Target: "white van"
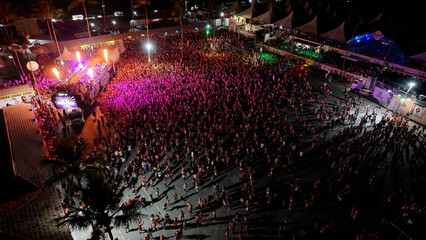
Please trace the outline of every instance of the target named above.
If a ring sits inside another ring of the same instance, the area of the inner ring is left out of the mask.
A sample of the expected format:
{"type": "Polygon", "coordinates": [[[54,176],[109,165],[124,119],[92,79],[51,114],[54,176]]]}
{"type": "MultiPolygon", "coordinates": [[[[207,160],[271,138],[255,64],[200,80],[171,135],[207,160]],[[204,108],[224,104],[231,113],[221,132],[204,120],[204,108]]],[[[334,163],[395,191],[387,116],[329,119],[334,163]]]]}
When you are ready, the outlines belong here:
{"type": "Polygon", "coordinates": [[[82,110],[78,107],[77,108],[67,109],[65,111],[68,117],[74,126],[75,125],[82,125],[85,121],[82,110]]]}
{"type": "Polygon", "coordinates": [[[356,78],[352,83],[350,91],[358,93],[358,92],[362,91],[363,88],[366,82],[366,79],[364,78],[358,77],[360,78],[356,78]]]}

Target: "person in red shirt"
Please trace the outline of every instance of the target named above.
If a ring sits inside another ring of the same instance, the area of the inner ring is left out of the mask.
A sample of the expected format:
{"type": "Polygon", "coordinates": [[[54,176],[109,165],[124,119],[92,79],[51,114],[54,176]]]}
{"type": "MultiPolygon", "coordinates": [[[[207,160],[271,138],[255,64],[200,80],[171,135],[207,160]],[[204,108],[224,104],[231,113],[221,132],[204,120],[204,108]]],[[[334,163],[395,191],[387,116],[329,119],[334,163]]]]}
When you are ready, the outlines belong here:
{"type": "Polygon", "coordinates": [[[137,225],[138,223],[138,228],[141,233],[142,231],[142,227],[143,223],[140,222],[142,221],[138,221],[137,225]]]}

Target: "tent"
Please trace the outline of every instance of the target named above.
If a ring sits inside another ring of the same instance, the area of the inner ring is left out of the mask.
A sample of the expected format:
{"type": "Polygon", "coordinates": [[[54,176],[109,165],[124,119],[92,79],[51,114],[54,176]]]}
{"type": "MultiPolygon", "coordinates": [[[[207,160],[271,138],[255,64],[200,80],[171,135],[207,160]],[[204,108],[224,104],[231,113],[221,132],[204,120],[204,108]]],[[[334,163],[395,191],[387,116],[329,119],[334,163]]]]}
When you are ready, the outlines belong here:
{"type": "Polygon", "coordinates": [[[420,53],[409,57],[411,59],[413,59],[421,62],[425,64],[426,64],[426,52],[422,52],[424,53],[420,53]]]}
{"type": "Polygon", "coordinates": [[[275,12],[275,7],[271,7],[267,12],[254,18],[254,20],[262,23],[263,24],[269,24],[276,20],[277,20],[277,18],[274,12],[275,12]]]}
{"type": "Polygon", "coordinates": [[[316,35],[317,33],[317,16],[315,16],[315,18],[309,22],[305,24],[295,28],[295,29],[300,31],[303,32],[308,33],[312,33],[316,35]]]}
{"type": "Polygon", "coordinates": [[[226,9],[227,9],[225,5],[223,3],[217,7],[211,14],[210,17],[214,19],[217,19],[222,18],[221,14],[224,13],[225,13],[226,9]]]}
{"type": "Polygon", "coordinates": [[[257,10],[256,12],[256,7],[258,7],[259,3],[258,5],[257,1],[253,1],[253,2],[249,8],[237,14],[238,17],[246,18],[251,19],[257,16],[258,14],[257,10]]]}
{"type": "Polygon", "coordinates": [[[345,42],[345,37],[344,26],[345,22],[344,21],[341,25],[336,28],[324,33],[323,33],[318,36],[334,40],[341,42],[345,42]]]}
{"type": "Polygon", "coordinates": [[[390,62],[398,64],[403,65],[407,63],[407,59],[399,46],[395,42],[388,38],[383,35],[380,31],[375,31],[377,32],[359,35],[353,38],[347,42],[349,51],[369,56],[375,58],[381,59],[385,59],[390,62]]]}
{"type": "Polygon", "coordinates": [[[232,15],[234,15],[241,12],[242,9],[241,8],[239,4],[238,5],[238,0],[236,0],[234,4],[226,9],[226,13],[232,15]]]}
{"type": "Polygon", "coordinates": [[[68,47],[64,47],[63,51],[61,55],[62,55],[62,60],[60,55],[58,58],[57,56],[56,60],[57,60],[60,61],[58,60],[71,61],[76,60],[76,56],[70,52],[67,48],[68,47]]]}
{"type": "Polygon", "coordinates": [[[292,27],[293,12],[291,12],[288,16],[284,18],[273,23],[274,24],[278,26],[282,26],[280,27],[291,29],[292,27]]]}

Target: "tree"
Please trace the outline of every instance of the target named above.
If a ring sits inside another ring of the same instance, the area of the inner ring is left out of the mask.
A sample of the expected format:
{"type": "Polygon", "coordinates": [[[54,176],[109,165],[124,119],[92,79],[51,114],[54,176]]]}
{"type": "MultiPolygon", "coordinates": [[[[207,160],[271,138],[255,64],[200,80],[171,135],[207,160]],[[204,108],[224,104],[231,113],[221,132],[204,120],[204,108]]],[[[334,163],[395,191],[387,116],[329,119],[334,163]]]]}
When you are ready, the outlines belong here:
{"type": "Polygon", "coordinates": [[[61,142],[55,146],[55,150],[50,153],[52,157],[41,161],[42,165],[53,167],[54,174],[45,181],[45,187],[64,180],[69,186],[71,191],[67,191],[71,194],[65,200],[68,205],[72,204],[73,199],[72,198],[75,189],[82,188],[82,180],[86,177],[97,173],[99,169],[92,164],[102,161],[101,156],[96,156],[86,157],[85,150],[87,145],[82,141],[74,142],[61,142]]]}
{"type": "Polygon", "coordinates": [[[95,5],[100,3],[94,0],[73,0],[69,6],[68,7],[69,10],[73,9],[79,6],[80,2],[82,4],[86,21],[88,34],[89,38],[90,43],[91,41],[91,33],[88,18],[87,16],[86,3],[90,5],[95,5]]]}
{"type": "Polygon", "coordinates": [[[13,37],[12,31],[9,27],[10,34],[7,27],[11,20],[15,19],[17,17],[16,12],[17,9],[16,8],[12,8],[12,5],[3,1],[1,1],[0,4],[0,23],[5,25],[4,32],[3,31],[3,26],[1,27],[0,28],[5,39],[8,39],[10,43],[13,37]]]}
{"type": "Polygon", "coordinates": [[[183,49],[184,45],[183,28],[183,19],[185,12],[184,1],[182,0],[173,0],[175,5],[175,8],[172,14],[174,17],[174,21],[179,21],[180,26],[181,30],[181,44],[180,48],[181,50],[181,56],[180,61],[182,64],[183,58],[183,49]]]}
{"type": "MultiPolygon", "coordinates": [[[[149,44],[149,26],[147,10],[147,5],[149,5],[151,4],[151,0],[135,0],[135,5],[133,6],[134,10],[135,8],[139,8],[142,4],[144,6],[145,14],[145,19],[147,30],[147,41],[149,44]]],[[[133,17],[133,12],[132,15],[133,17]]]]}
{"type": "Polygon", "coordinates": [[[145,202],[140,199],[130,199],[122,204],[123,193],[125,188],[122,183],[124,179],[120,176],[113,179],[108,179],[102,174],[100,174],[89,177],[88,180],[87,185],[81,189],[81,193],[78,199],[83,203],[79,206],[71,207],[65,216],[59,217],[55,219],[58,227],[68,226],[74,229],[85,229],[91,226],[94,232],[95,232],[103,226],[109,235],[110,239],[114,239],[112,232],[112,227],[120,227],[125,226],[126,223],[135,224],[142,218],[148,217],[138,211],[145,207],[145,202]]]}
{"type": "Polygon", "coordinates": [[[53,30],[53,33],[55,40],[59,56],[62,62],[62,57],[61,53],[57,39],[55,30],[54,25],[52,21],[52,18],[56,18],[60,17],[64,14],[63,9],[59,9],[55,8],[53,4],[53,0],[38,0],[34,5],[33,3],[32,10],[33,12],[36,17],[44,21],[46,21],[50,37],[50,38],[53,42],[52,32],[53,30]]]}

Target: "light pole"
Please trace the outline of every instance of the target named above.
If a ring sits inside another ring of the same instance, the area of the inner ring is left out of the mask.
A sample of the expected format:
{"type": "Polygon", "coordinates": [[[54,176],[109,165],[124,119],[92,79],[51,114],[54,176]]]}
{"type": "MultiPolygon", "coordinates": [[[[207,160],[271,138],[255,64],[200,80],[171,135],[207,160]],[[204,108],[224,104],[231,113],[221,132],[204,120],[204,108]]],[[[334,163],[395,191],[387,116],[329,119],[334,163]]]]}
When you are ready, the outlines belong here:
{"type": "Polygon", "coordinates": [[[20,76],[21,80],[23,80],[23,78],[19,69],[15,61],[13,56],[11,55],[9,55],[8,58],[12,60],[16,69],[20,76]]]}
{"type": "Polygon", "coordinates": [[[133,0],[129,1],[131,2],[131,16],[132,24],[134,19],[133,7],[134,9],[133,0]]]}
{"type": "Polygon", "coordinates": [[[102,0],[103,15],[104,19],[104,26],[106,30],[107,28],[107,22],[105,8],[104,0],[102,0]]]}
{"type": "MultiPolygon", "coordinates": [[[[34,83],[34,87],[37,95],[38,95],[38,88],[36,78],[34,74],[34,70],[33,68],[31,58],[30,60],[29,55],[27,51],[26,50],[26,54],[29,66],[33,79],[34,83]]],[[[37,67],[35,66],[34,66],[35,68],[37,67]]],[[[28,64],[27,67],[28,69],[28,64]]]]}
{"type": "Polygon", "coordinates": [[[413,86],[415,86],[415,83],[414,82],[410,82],[409,84],[409,88],[405,95],[406,97],[408,93],[410,91],[413,86]]]}
{"type": "Polygon", "coordinates": [[[62,54],[61,53],[57,38],[56,33],[54,26],[54,22],[56,22],[56,20],[52,18],[51,21],[52,28],[56,44],[58,52],[60,57],[61,65],[63,64],[62,54]]]}
{"type": "MultiPolygon", "coordinates": [[[[345,66],[346,59],[349,53],[349,48],[351,47],[352,43],[352,41],[350,41],[350,43],[348,47],[347,45],[347,50],[345,56],[343,60],[342,68],[340,72],[340,81],[342,81],[343,75],[343,73],[345,66]]],[[[351,40],[352,40],[353,40],[354,37],[359,24],[359,22],[358,22],[354,29],[351,40]]]]}
{"type": "Polygon", "coordinates": [[[223,26],[224,12],[222,12],[220,13],[221,21],[221,26],[223,26]]]}
{"type": "MultiPolygon", "coordinates": [[[[402,101],[403,103],[406,98],[407,100],[407,95],[409,91],[410,91],[413,86],[415,86],[415,83],[414,82],[410,82],[409,84],[409,88],[407,92],[406,92],[404,97],[402,98],[400,97],[399,103],[397,109],[394,111],[398,111],[402,103],[402,101]]],[[[398,96],[400,96],[399,94],[398,96]]]]}
{"type": "Polygon", "coordinates": [[[150,50],[152,49],[152,45],[149,41],[146,45],[146,47],[148,51],[148,62],[151,62],[150,50]]]}

